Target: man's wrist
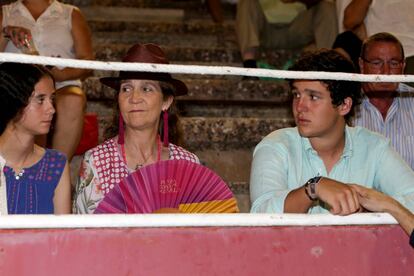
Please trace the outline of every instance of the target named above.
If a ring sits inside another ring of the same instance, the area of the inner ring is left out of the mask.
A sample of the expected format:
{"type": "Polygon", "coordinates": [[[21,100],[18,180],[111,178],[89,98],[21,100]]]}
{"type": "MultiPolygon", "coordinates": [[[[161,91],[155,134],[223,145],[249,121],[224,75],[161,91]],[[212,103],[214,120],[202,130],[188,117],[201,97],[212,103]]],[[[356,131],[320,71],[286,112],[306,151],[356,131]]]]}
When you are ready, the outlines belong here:
{"type": "Polygon", "coordinates": [[[316,201],[318,198],[316,191],[316,187],[317,185],[320,181],[322,177],[321,176],[317,176],[310,179],[306,182],[304,186],[305,192],[308,197],[311,201],[316,201]]]}

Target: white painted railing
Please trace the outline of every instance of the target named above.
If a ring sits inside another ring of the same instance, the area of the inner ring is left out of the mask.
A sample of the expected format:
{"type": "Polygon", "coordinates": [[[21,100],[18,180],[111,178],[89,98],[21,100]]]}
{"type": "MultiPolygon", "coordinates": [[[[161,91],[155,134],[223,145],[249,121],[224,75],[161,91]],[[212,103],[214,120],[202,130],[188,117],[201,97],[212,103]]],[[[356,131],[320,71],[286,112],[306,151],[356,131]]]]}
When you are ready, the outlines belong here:
{"type": "Polygon", "coordinates": [[[18,215],[1,216],[0,220],[0,229],[33,229],[56,228],[108,228],[131,227],[238,227],[242,226],[246,227],[261,226],[311,226],[334,225],[371,225],[396,224],[395,219],[391,215],[384,213],[366,213],[354,214],[346,216],[337,216],[329,214],[316,214],[312,215],[304,214],[252,214],[242,213],[240,214],[140,214],[126,215],[122,214],[114,215],[18,215]]]}
{"type": "Polygon", "coordinates": [[[61,67],[69,67],[89,69],[115,71],[136,71],[159,72],[187,74],[216,75],[235,75],[252,76],[276,78],[289,79],[317,79],[322,80],[326,79],[347,80],[377,82],[414,82],[414,75],[368,75],[344,73],[301,71],[292,71],[265,69],[242,68],[238,67],[220,66],[185,65],[138,63],[114,62],[94,61],[90,61],[28,55],[8,53],[0,53],[0,62],[12,61],[22,63],[32,63],[44,65],[51,65],[61,67]]]}

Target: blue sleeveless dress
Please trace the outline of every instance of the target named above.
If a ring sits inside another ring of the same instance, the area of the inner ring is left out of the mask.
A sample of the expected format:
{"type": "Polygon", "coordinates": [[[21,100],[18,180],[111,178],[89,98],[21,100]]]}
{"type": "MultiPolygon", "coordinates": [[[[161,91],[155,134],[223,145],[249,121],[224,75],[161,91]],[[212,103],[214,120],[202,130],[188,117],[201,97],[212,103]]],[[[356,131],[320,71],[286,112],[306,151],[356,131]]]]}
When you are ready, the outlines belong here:
{"type": "Polygon", "coordinates": [[[53,200],[55,188],[57,187],[66,163],[66,156],[62,153],[58,151],[50,149],[46,149],[43,158],[31,167],[25,168],[23,174],[16,175],[13,169],[6,165],[3,170],[6,178],[7,196],[8,214],[54,214],[54,209],[53,200]]]}

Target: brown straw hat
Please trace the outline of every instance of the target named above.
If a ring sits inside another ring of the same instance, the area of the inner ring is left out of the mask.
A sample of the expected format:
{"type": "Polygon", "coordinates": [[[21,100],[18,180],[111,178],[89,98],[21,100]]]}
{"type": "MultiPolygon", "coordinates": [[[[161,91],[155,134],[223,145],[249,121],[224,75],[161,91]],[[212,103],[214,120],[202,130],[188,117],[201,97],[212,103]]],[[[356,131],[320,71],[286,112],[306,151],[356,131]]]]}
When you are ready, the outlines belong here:
{"type": "MultiPolygon", "coordinates": [[[[121,80],[130,79],[155,80],[166,82],[171,84],[174,88],[174,96],[178,96],[187,94],[188,90],[184,83],[176,79],[172,78],[170,74],[168,73],[141,72],[135,71],[120,71],[119,76],[117,77],[105,77],[100,79],[100,82],[118,91],[120,87],[121,80]]],[[[122,60],[122,62],[156,63],[157,64],[170,64],[164,53],[162,49],[157,45],[149,43],[151,44],[136,44],[131,47],[128,51],[126,55],[122,60]]]]}

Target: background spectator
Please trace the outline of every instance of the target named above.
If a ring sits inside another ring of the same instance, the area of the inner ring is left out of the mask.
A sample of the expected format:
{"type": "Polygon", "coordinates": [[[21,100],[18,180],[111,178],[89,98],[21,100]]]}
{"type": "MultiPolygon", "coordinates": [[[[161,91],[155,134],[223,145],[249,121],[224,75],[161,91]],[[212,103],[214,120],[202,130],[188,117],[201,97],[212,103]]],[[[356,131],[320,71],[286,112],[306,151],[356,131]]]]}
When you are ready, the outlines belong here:
{"type": "MultiPolygon", "coordinates": [[[[0,39],[0,50],[7,52],[35,54],[66,58],[93,59],[91,36],[86,21],[78,8],[73,6],[61,3],[56,0],[19,0],[2,7],[1,22],[4,35],[0,39]]],[[[74,154],[82,133],[84,111],[86,106],[86,97],[81,88],[81,79],[89,75],[91,71],[77,68],[62,68],[54,67],[50,69],[56,83],[56,106],[57,114],[51,142],[51,147],[64,152],[70,161],[74,154]]]]}
{"type": "MultiPolygon", "coordinates": [[[[273,24],[267,21],[262,8],[258,0],[240,0],[238,3],[236,21],[236,29],[239,47],[245,67],[257,67],[256,62],[258,47],[290,49],[302,47],[314,41],[317,48],[330,48],[337,34],[337,22],[334,3],[330,1],[321,0],[297,1],[304,3],[308,8],[301,12],[289,24],[282,26],[279,24],[273,24]]],[[[291,0],[278,0],[274,3],[286,3],[297,2],[291,0]]],[[[291,9],[290,4],[279,5],[286,9],[291,9]]]]}

